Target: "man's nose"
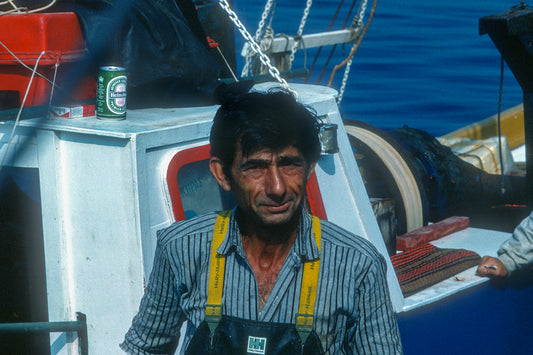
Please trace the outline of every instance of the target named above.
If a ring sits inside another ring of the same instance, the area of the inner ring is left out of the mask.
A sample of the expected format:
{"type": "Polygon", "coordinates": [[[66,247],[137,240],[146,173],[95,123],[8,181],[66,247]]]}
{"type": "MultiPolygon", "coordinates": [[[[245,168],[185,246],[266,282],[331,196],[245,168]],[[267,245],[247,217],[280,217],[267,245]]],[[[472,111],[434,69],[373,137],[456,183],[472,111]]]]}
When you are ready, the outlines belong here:
{"type": "Polygon", "coordinates": [[[267,195],[272,196],[282,197],[285,195],[286,189],[285,183],[283,175],[278,167],[274,166],[269,169],[269,170],[266,176],[265,187],[267,195]]]}

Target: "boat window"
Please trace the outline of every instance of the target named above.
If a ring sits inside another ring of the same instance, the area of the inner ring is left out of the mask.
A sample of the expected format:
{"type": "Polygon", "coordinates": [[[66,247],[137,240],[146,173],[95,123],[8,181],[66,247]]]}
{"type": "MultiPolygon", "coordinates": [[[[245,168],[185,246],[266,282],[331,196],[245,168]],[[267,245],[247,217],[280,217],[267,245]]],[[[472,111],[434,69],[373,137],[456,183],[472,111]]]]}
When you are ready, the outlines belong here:
{"type": "Polygon", "coordinates": [[[179,189],[185,220],[205,213],[213,211],[231,209],[234,205],[234,199],[232,194],[222,189],[217,182],[211,173],[209,167],[209,159],[199,161],[190,163],[181,167],[177,174],[177,182],[179,189]]]}
{"type": "Polygon", "coordinates": [[[188,219],[209,212],[230,209],[234,206],[234,201],[231,194],[221,189],[209,170],[210,146],[208,144],[179,151],[172,158],[168,167],[166,179],[174,216],[176,221],[188,219]]]}

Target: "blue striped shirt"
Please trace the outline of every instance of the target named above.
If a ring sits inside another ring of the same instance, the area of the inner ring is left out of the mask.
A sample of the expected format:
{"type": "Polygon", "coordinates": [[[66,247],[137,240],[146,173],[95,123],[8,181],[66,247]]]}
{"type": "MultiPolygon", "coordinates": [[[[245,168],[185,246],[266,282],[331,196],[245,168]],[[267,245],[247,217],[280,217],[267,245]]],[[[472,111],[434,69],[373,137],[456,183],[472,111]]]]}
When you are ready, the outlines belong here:
{"type": "MultiPolygon", "coordinates": [[[[327,221],[321,221],[323,251],[319,251],[311,233],[312,221],[307,213],[302,213],[295,242],[284,263],[265,306],[260,312],[257,282],[244,251],[237,223],[232,215],[226,237],[217,251],[226,255],[225,281],[222,301],[223,314],[260,322],[294,323],[298,308],[303,266],[303,261],[321,258],[314,327],[327,354],[402,354],[401,343],[395,315],[392,310],[385,277],[385,263],[383,258],[369,242],[346,231],[327,221]]],[[[159,232],[154,267],[137,315],[121,346],[126,352],[133,354],[172,353],[177,343],[182,323],[188,320],[184,341],[183,352],[197,328],[204,319],[207,296],[210,252],[214,225],[217,215],[213,213],[182,222],[178,222],[159,232]]]]}

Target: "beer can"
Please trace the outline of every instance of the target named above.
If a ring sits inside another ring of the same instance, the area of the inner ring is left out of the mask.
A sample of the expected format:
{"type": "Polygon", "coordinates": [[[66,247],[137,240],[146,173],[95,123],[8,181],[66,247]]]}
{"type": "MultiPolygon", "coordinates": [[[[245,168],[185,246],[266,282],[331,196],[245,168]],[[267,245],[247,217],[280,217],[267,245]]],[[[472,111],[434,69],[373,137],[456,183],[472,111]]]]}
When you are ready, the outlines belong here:
{"type": "Polygon", "coordinates": [[[109,120],[122,120],[126,118],[126,92],[127,80],[125,68],[113,66],[104,66],[100,68],[97,80],[97,91],[96,112],[97,118],[109,120]]]}

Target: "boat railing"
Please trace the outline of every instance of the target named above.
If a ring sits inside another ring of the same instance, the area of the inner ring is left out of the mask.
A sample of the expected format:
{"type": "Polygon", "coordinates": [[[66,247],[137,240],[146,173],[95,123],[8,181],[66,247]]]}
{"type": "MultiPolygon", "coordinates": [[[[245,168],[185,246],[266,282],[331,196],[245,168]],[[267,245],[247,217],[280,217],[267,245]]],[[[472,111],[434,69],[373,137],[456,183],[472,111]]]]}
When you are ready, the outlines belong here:
{"type": "Polygon", "coordinates": [[[78,336],[79,353],[82,355],[88,355],[88,343],[87,328],[86,315],[77,311],[76,315],[78,320],[74,321],[39,322],[28,322],[6,323],[0,323],[0,334],[17,333],[44,333],[67,332],[76,332],[78,336]]]}

